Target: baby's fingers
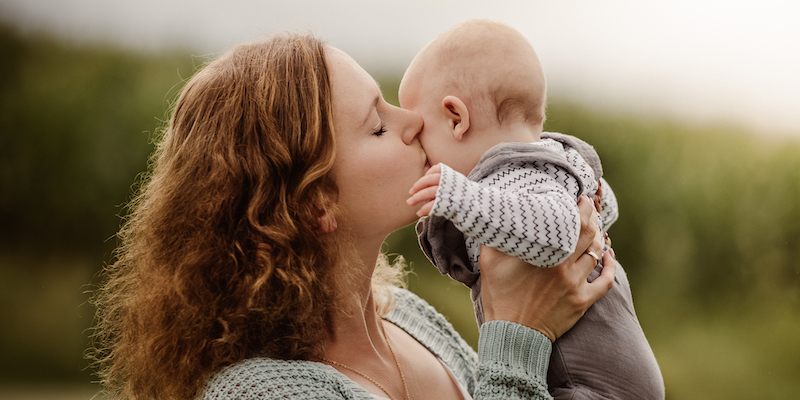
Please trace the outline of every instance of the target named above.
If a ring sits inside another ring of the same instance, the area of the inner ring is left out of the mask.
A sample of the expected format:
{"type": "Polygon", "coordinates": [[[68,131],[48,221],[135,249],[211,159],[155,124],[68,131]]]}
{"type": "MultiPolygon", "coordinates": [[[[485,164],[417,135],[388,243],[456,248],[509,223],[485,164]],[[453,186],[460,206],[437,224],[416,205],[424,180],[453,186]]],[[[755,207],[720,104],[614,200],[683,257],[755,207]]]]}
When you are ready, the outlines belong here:
{"type": "Polygon", "coordinates": [[[423,176],[417,180],[409,191],[409,194],[414,194],[422,189],[436,185],[438,185],[441,174],[436,173],[434,174],[427,174],[423,176]]]}
{"type": "Polygon", "coordinates": [[[427,216],[430,212],[432,209],[434,203],[433,201],[429,201],[429,202],[425,204],[417,211],[416,215],[419,217],[427,216]]]}
{"type": "Polygon", "coordinates": [[[440,174],[441,172],[441,164],[438,164],[437,162],[437,164],[428,169],[425,174],[427,175],[434,174],[440,174]]]}
{"type": "Polygon", "coordinates": [[[426,187],[415,192],[411,197],[407,199],[407,204],[412,206],[417,204],[421,202],[430,202],[434,200],[436,196],[438,185],[426,187]]]}

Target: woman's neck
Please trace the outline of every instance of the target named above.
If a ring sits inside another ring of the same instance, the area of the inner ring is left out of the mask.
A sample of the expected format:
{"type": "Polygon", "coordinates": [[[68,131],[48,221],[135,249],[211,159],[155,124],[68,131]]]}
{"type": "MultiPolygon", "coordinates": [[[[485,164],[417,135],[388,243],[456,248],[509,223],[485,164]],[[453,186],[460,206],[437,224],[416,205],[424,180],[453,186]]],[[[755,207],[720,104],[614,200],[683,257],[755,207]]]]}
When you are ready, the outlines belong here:
{"type": "Polygon", "coordinates": [[[380,254],[380,246],[384,241],[366,240],[349,241],[348,249],[340,248],[340,254],[344,255],[345,260],[338,265],[337,277],[340,281],[340,289],[343,296],[340,300],[340,306],[331,314],[328,339],[325,344],[324,354],[320,360],[332,365],[351,379],[372,393],[381,396],[388,394],[387,389],[393,393],[390,397],[401,399],[406,385],[399,362],[389,342],[393,336],[385,332],[382,320],[376,310],[376,301],[372,289],[372,276],[380,254]]]}
{"type": "MultiPolygon", "coordinates": [[[[325,345],[325,358],[351,367],[361,371],[392,371],[394,367],[394,362],[386,340],[382,333],[381,320],[376,311],[375,301],[372,290],[371,277],[374,268],[363,268],[361,262],[354,262],[341,267],[353,269],[340,275],[344,280],[341,287],[345,297],[341,299],[340,306],[331,316],[328,339],[325,345]]],[[[383,374],[379,374],[373,378],[378,379],[383,374]]],[[[368,265],[374,265],[376,258],[368,265]]],[[[358,379],[357,375],[350,378],[358,379]]]]}
{"type": "Polygon", "coordinates": [[[326,355],[339,349],[349,352],[354,351],[356,355],[375,346],[373,342],[381,338],[379,324],[380,320],[375,310],[374,300],[370,290],[363,298],[361,294],[354,294],[343,302],[343,307],[331,316],[330,337],[326,344],[326,355]]]}
{"type": "MultiPolygon", "coordinates": [[[[372,291],[372,277],[380,250],[380,243],[369,243],[365,241],[348,244],[338,252],[343,255],[343,259],[338,268],[339,287],[343,296],[340,300],[340,306],[331,317],[330,337],[326,349],[343,344],[353,345],[360,341],[359,347],[371,343],[371,338],[380,338],[380,332],[378,326],[379,319],[377,315],[375,301],[372,291]]],[[[340,241],[344,243],[351,241],[340,241]]]]}

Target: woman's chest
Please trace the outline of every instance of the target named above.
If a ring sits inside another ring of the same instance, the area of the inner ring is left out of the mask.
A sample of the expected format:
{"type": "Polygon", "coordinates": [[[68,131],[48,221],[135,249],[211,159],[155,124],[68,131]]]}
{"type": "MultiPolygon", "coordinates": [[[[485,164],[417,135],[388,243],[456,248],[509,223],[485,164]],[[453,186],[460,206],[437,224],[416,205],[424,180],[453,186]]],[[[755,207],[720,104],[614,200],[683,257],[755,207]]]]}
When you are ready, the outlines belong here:
{"type": "Polygon", "coordinates": [[[411,399],[420,400],[451,400],[470,400],[469,396],[457,382],[455,377],[452,373],[437,357],[404,331],[399,344],[403,347],[398,356],[403,367],[404,374],[411,399]]]}

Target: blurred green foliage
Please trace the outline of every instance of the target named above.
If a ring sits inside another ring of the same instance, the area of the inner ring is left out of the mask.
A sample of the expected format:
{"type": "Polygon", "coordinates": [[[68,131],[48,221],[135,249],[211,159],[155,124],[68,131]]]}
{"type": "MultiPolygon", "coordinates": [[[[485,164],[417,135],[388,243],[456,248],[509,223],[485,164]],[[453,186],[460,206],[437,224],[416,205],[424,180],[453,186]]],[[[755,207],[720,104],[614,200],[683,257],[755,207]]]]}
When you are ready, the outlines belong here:
{"type": "MultiPolygon", "coordinates": [[[[618,196],[622,216],[610,231],[617,256],[629,274],[639,317],[662,367],[670,399],[795,398],[800,388],[800,273],[800,142],[789,140],[766,140],[729,126],[693,126],[672,120],[651,119],[578,106],[552,96],[546,129],[576,135],[595,145],[603,160],[606,177],[618,196]]],[[[0,26],[0,248],[0,377],[0,383],[17,381],[90,380],[82,355],[92,317],[84,291],[104,262],[109,261],[124,204],[135,188],[136,176],[147,168],[152,133],[163,126],[171,103],[183,83],[203,60],[178,51],[163,54],[135,53],[108,47],[81,47],[41,37],[25,37],[0,26]]],[[[386,252],[404,255],[413,268],[408,285],[442,311],[474,346],[478,338],[467,292],[465,287],[439,275],[419,251],[412,227],[406,227],[387,238],[386,252]]],[[[388,101],[396,103],[397,77],[371,71],[379,80],[388,101]]]]}
{"type": "Polygon", "coordinates": [[[23,37],[0,25],[0,181],[0,327],[0,381],[55,379],[90,379],[81,353],[87,347],[86,330],[92,323],[92,309],[86,305],[85,287],[109,256],[116,242],[113,238],[137,174],[146,169],[148,156],[154,150],[150,137],[166,117],[169,104],[185,78],[194,70],[192,58],[183,54],[136,54],[112,48],[90,48],[62,43],[46,37],[23,37]]]}
{"type": "Polygon", "coordinates": [[[85,48],[59,43],[47,38],[23,38],[4,28],[0,33],[0,53],[3,61],[0,65],[0,148],[4,151],[0,161],[0,243],[7,249],[31,248],[38,251],[44,248],[62,251],[83,250],[101,243],[117,231],[119,205],[125,202],[135,175],[146,168],[146,160],[151,151],[150,134],[166,116],[167,105],[184,77],[190,76],[193,70],[191,58],[185,56],[134,54],[111,48],[85,48]]]}

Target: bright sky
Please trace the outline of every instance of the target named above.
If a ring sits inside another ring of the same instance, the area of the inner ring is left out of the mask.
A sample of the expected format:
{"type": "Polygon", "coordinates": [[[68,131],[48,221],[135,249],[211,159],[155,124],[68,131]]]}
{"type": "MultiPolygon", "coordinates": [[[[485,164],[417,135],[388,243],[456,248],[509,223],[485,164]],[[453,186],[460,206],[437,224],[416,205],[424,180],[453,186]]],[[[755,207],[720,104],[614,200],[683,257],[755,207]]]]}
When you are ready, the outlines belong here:
{"type": "Polygon", "coordinates": [[[497,1],[463,0],[227,0],[0,0],[0,18],[29,31],[45,30],[81,41],[109,41],[137,48],[187,47],[196,55],[217,54],[239,42],[250,40],[266,33],[287,30],[313,31],[353,56],[371,73],[402,72],[415,53],[438,33],[457,22],[473,17],[493,18],[509,23],[530,39],[545,67],[551,97],[565,97],[601,107],[619,108],[702,123],[721,121],[770,135],[800,137],[800,2],[793,0],[680,0],[658,1],[624,0],[497,1]]]}

